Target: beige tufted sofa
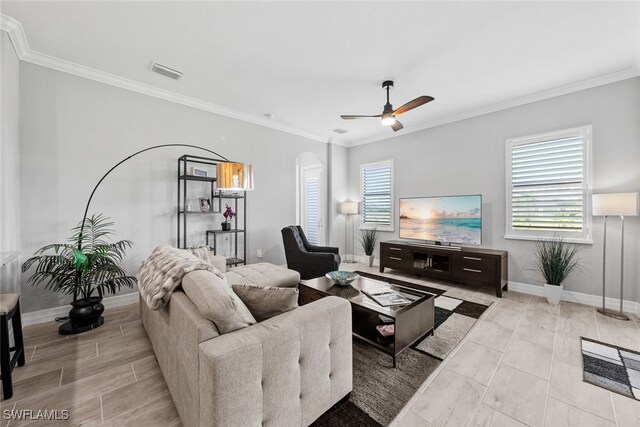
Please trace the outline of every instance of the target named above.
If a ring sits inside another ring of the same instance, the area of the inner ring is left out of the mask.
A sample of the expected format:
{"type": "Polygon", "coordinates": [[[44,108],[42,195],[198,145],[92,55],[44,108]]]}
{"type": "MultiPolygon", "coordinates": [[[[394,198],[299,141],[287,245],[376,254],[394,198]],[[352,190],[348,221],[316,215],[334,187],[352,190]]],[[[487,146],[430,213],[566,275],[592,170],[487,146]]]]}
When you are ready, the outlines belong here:
{"type": "MultiPolygon", "coordinates": [[[[182,422],[186,427],[205,426],[225,427],[230,426],[307,426],[347,395],[352,390],[352,360],[351,309],[348,301],[335,297],[327,297],[243,329],[220,336],[214,324],[202,316],[191,300],[180,290],[173,294],[167,306],[157,311],[151,311],[141,299],[140,306],[142,320],[153,346],[156,357],[182,422]]],[[[226,273],[229,283],[253,283],[270,286],[292,286],[292,279],[297,284],[300,275],[284,268],[263,263],[233,269],[226,273]]]]}

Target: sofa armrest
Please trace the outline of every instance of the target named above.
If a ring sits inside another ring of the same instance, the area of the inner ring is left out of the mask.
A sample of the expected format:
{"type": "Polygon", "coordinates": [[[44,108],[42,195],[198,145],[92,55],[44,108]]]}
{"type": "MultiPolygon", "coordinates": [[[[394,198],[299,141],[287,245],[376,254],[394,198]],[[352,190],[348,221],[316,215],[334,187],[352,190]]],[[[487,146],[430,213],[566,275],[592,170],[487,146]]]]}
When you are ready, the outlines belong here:
{"type": "Polygon", "coordinates": [[[351,308],[348,301],[335,297],[327,297],[265,321],[212,339],[199,345],[200,375],[200,421],[210,426],[223,426],[236,425],[251,426],[308,425],[352,390],[352,349],[351,308]]]}

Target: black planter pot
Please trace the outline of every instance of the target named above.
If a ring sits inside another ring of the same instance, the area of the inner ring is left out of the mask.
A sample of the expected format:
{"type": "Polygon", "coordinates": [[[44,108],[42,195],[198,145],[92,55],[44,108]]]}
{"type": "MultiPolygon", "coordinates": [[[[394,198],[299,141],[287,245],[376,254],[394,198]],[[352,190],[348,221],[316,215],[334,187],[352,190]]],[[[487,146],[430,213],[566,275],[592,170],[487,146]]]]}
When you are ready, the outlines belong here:
{"type": "Polygon", "coordinates": [[[95,329],[104,323],[104,319],[102,315],[104,311],[104,305],[101,303],[102,297],[90,297],[71,302],[72,308],[69,313],[69,317],[70,321],[65,323],[59,327],[59,333],[63,335],[68,335],[75,334],[95,329]]]}
{"type": "Polygon", "coordinates": [[[223,222],[222,224],[221,222],[222,230],[226,231],[230,231],[231,229],[231,223],[227,222],[223,222]]]}

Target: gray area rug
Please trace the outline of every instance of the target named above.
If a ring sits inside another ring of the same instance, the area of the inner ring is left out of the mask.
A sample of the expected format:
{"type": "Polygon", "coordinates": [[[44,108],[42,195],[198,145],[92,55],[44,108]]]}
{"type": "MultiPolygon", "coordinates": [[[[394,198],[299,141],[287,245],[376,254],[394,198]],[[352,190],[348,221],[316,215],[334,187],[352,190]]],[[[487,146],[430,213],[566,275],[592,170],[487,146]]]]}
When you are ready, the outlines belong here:
{"type": "MultiPolygon", "coordinates": [[[[435,302],[435,332],[399,355],[397,359],[397,368],[392,367],[392,357],[356,339],[353,340],[353,389],[349,401],[327,412],[314,423],[313,427],[378,427],[388,425],[441,362],[458,344],[488,307],[483,305],[445,296],[438,292],[435,302]]],[[[368,274],[369,277],[383,281],[387,281],[385,277],[368,274]]],[[[394,283],[404,284],[400,281],[394,279],[394,283]]],[[[411,284],[415,288],[419,289],[419,285],[411,284]]]]}
{"type": "Polygon", "coordinates": [[[635,351],[582,337],[583,377],[584,381],[614,392],[640,401],[640,353],[635,351]]]}

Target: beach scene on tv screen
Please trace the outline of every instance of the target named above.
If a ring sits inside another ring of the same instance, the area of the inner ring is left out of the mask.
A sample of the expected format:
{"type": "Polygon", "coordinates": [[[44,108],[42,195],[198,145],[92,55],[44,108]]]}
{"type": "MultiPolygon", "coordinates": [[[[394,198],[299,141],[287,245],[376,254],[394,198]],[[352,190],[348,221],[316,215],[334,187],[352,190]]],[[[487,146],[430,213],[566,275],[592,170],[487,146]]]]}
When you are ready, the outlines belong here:
{"type": "Polygon", "coordinates": [[[463,244],[480,245],[482,232],[481,209],[481,195],[457,196],[400,199],[400,238],[463,244]]]}

